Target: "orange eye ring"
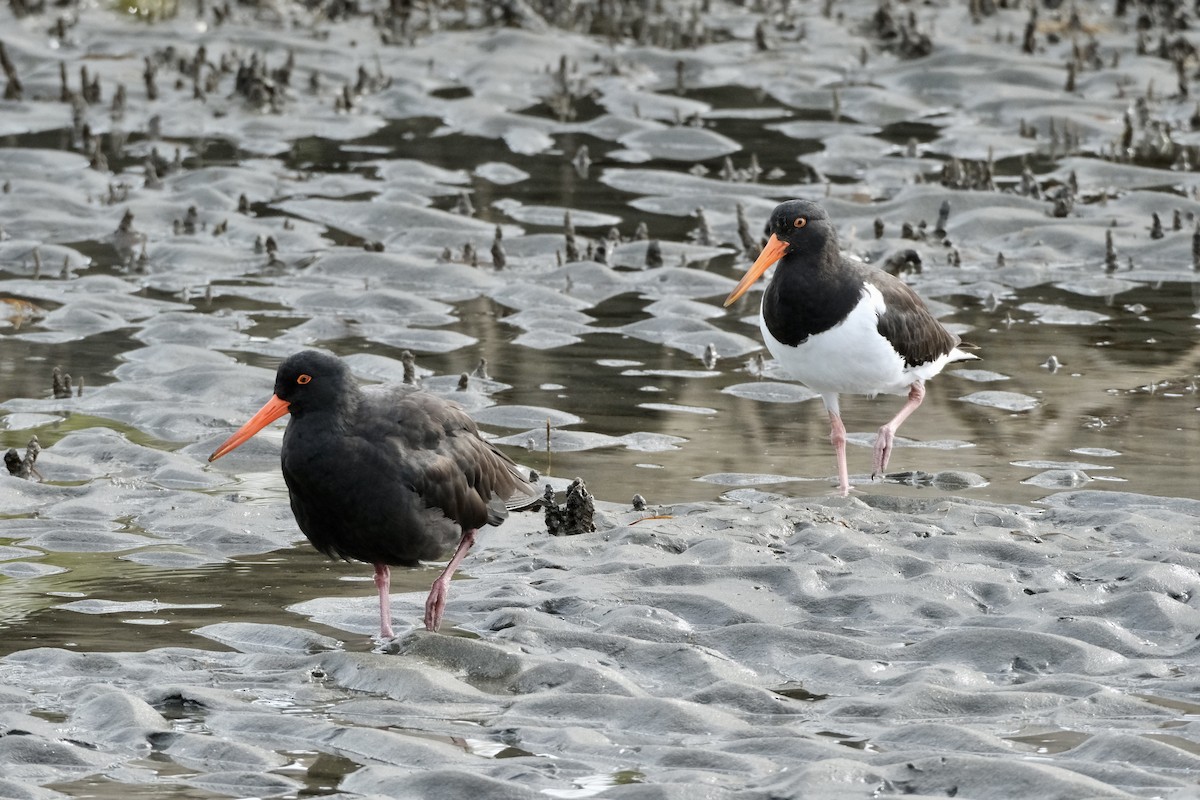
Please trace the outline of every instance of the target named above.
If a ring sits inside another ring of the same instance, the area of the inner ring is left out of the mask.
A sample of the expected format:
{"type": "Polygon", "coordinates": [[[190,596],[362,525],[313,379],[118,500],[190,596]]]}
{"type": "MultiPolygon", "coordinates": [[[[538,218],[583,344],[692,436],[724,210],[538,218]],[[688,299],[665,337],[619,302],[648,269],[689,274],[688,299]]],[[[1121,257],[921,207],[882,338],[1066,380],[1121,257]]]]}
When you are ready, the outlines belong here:
{"type": "Polygon", "coordinates": [[[798,217],[794,220],[793,224],[795,228],[802,228],[806,226],[807,222],[807,217],[798,217]]]}
{"type": "Polygon", "coordinates": [[[312,381],[312,377],[307,374],[302,374],[296,378],[296,382],[301,385],[305,385],[312,381]]]}

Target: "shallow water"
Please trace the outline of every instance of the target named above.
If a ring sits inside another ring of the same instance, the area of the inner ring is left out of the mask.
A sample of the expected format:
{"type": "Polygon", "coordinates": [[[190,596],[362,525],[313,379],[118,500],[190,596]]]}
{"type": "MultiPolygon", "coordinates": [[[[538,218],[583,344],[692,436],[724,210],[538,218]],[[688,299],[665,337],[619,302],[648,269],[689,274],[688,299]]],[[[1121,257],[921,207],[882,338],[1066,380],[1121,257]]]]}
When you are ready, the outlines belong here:
{"type": "MultiPolygon", "coordinates": [[[[1056,489],[1085,485],[1165,495],[1198,496],[1193,454],[1200,445],[1196,386],[1200,360],[1194,344],[1198,303],[1190,282],[1133,284],[1115,296],[1090,296],[1042,284],[1014,290],[997,302],[963,294],[938,294],[948,323],[954,323],[983,360],[951,367],[931,383],[925,405],[900,429],[904,440],[948,442],[946,447],[897,447],[887,482],[867,481],[870,435],[900,406],[900,397],[844,398],[853,479],[862,491],[896,493],[937,491],[907,485],[947,470],[978,474],[987,483],[968,490],[971,495],[1002,502],[1030,502],[1056,489]],[[967,394],[991,390],[1015,392],[1033,399],[1032,410],[1010,411],[961,401],[967,394]],[[1053,306],[1067,319],[1063,324],[1038,320],[1034,304],[1053,306]],[[959,370],[995,372],[1003,380],[970,381],[954,374],[959,370]],[[1044,365],[1051,355],[1062,365],[1053,371],[1044,365]]],[[[758,402],[722,391],[758,379],[747,355],[720,359],[711,371],[692,353],[616,333],[590,333],[576,343],[541,351],[513,344],[517,331],[503,320],[512,311],[484,297],[452,304],[457,328],[480,343],[449,353],[417,352],[419,366],[442,376],[471,370],[485,356],[491,376],[513,387],[495,394],[498,404],[557,408],[583,418],[574,428],[618,438],[638,431],[678,438],[650,452],[619,446],[547,454],[545,436],[529,435],[527,447],[509,447],[515,458],[543,474],[584,478],[597,497],[621,503],[639,493],[653,503],[719,498],[730,486],[753,485],[796,497],[829,495],[834,464],[825,416],[818,399],[797,403],[758,402]]],[[[307,140],[295,145],[284,161],[310,174],[351,170],[358,159],[376,164],[390,153],[451,170],[472,170],[480,164],[502,160],[530,173],[528,180],[502,188],[476,177],[470,186],[480,218],[500,223],[507,217],[487,204],[491,196],[617,215],[625,232],[640,221],[662,240],[686,240],[695,220],[632,210],[625,194],[598,180],[602,164],[582,178],[564,157],[585,142],[595,154],[604,143],[581,136],[563,136],[560,156],[520,157],[495,140],[455,135],[427,138],[432,122],[408,122],[352,143],[307,140]]],[[[156,643],[188,639],[183,631],[213,618],[271,618],[282,607],[318,592],[369,593],[369,583],[333,584],[336,575],[366,577],[362,567],[324,564],[305,547],[281,556],[279,587],[260,597],[267,564],[206,567],[183,574],[113,563],[88,567],[101,574],[81,585],[79,566],[65,564],[72,572],[23,584],[40,605],[62,589],[116,600],[125,595],[174,601],[204,593],[201,584],[216,578],[225,587],[216,609],[175,610],[151,615],[156,643]]],[[[53,345],[12,341],[13,334],[37,332],[37,323],[0,330],[18,357],[5,360],[0,400],[45,396],[51,365],[85,380],[85,393],[109,382],[124,352],[140,345],[126,328],[53,345]]],[[[44,608],[28,612],[8,610],[5,652],[41,642],[115,650],[136,646],[147,634],[137,623],[97,627],[93,619],[44,608]]],[[[271,303],[256,305],[242,297],[189,300],[197,314],[243,313],[255,320],[254,335],[274,337],[305,320],[271,303]]],[[[761,163],[788,168],[797,144],[740,119],[714,128],[750,139],[761,163]]],[[[630,291],[587,309],[595,328],[615,328],[648,318],[649,299],[630,291]]],[[[110,425],[136,441],[175,447],[126,425],[68,413],[62,421],[35,429],[46,447],[81,425],[110,425]]],[[[757,339],[757,292],[713,320],[720,329],[757,339]]],[[[398,358],[403,349],[348,335],[319,343],[343,355],[367,352],[398,358]]],[[[125,275],[116,253],[100,242],[77,245],[97,261],[88,274],[125,275]]],[[[728,253],[690,267],[736,279],[748,261],[728,253]]],[[[964,269],[929,263],[912,281],[917,288],[964,269]]],[[[269,497],[282,501],[282,479],[274,470],[257,479],[269,497]]],[[[69,138],[62,132],[17,139],[16,146],[44,146],[69,138]]],[[[0,430],[0,446],[22,448],[29,432],[0,430]]],[[[239,358],[270,368],[276,359],[237,352],[239,358]]],[[[708,92],[706,102],[737,101],[735,92],[708,92]]],[[[177,301],[167,293],[146,290],[144,297],[177,301]]],[[[514,430],[484,425],[494,435],[511,435],[514,430]]],[[[800,145],[800,152],[821,147],[817,141],[800,145]]],[[[986,275],[987,264],[964,268],[986,275]]],[[[303,283],[301,272],[282,280],[303,283]]],[[[675,167],[652,161],[646,168],[675,167]]],[[[704,299],[717,308],[720,295],[704,299]]],[[[427,580],[418,573],[413,589],[427,580]]]]}
{"type": "MultiPolygon", "coordinates": [[[[97,554],[55,554],[42,561],[71,571],[33,580],[38,591],[7,592],[0,625],[6,632],[0,639],[0,649],[5,654],[34,647],[64,647],[89,652],[118,652],[142,648],[152,642],[155,647],[196,646],[195,629],[233,618],[270,624],[283,622],[287,605],[312,596],[358,598],[374,593],[370,570],[354,564],[331,561],[307,547],[237,559],[228,564],[193,569],[157,568],[97,554]],[[88,598],[101,598],[107,605],[93,610],[75,610],[69,604],[88,598]]],[[[421,570],[397,570],[393,579],[393,592],[425,591],[437,572],[433,567],[421,570]]],[[[346,633],[311,622],[311,629],[325,636],[343,637],[346,633]]]]}
{"type": "MultiPolygon", "coordinates": [[[[1191,283],[1138,284],[1112,297],[1082,295],[1046,285],[1017,289],[995,304],[964,294],[940,294],[938,300],[983,360],[955,366],[931,382],[925,404],[900,430],[905,441],[948,443],[945,447],[897,447],[887,482],[867,481],[870,436],[900,405],[901,397],[843,398],[853,478],[861,491],[903,494],[939,490],[908,485],[946,470],[978,474],[987,484],[965,490],[972,496],[1003,502],[1030,502],[1058,489],[1085,485],[1164,495],[1198,496],[1193,454],[1200,445],[1196,384],[1200,361],[1194,342],[1197,308],[1191,283]],[[961,397],[985,390],[1015,392],[1033,399],[1032,410],[1012,411],[964,402],[961,397]],[[1033,303],[1053,306],[1081,320],[1059,325],[1038,320],[1033,303]],[[971,381],[955,374],[959,370],[994,372],[1004,380],[971,381]],[[1051,355],[1062,365],[1055,371],[1043,365],[1051,355]]],[[[640,493],[651,503],[716,499],[732,486],[751,485],[793,496],[827,496],[832,490],[833,458],[820,399],[794,403],[761,402],[724,393],[726,387],[758,381],[747,356],[720,359],[711,371],[694,354],[617,333],[594,333],[566,346],[539,351],[513,344],[517,331],[502,321],[511,311],[484,297],[453,304],[456,327],[480,342],[451,353],[417,352],[419,366],[442,376],[471,370],[485,356],[492,377],[512,386],[493,397],[500,404],[555,408],[583,418],[572,428],[615,437],[642,431],[676,438],[665,449],[639,450],[617,445],[573,452],[546,452],[544,435],[529,435],[528,446],[508,448],[520,462],[547,475],[584,478],[597,497],[621,503],[640,493]]],[[[8,585],[23,597],[5,610],[4,652],[40,644],[116,650],[189,641],[188,629],[223,619],[277,620],[281,608],[312,595],[365,595],[372,590],[363,566],[331,564],[304,547],[277,556],[182,571],[133,566],[116,558],[82,565],[70,554],[45,558],[72,571],[8,585]],[[183,604],[210,595],[204,586],[214,580],[223,587],[215,606],[96,618],[54,609],[60,591],[115,600],[134,598],[183,604]]],[[[623,215],[623,228],[642,220],[662,239],[684,240],[694,221],[631,211],[624,196],[592,177],[585,179],[558,159],[504,155],[502,145],[473,137],[448,137],[407,140],[396,151],[452,170],[504,158],[530,173],[531,178],[504,192],[526,204],[541,203],[623,215]]],[[[22,356],[4,361],[3,399],[45,396],[51,365],[86,380],[85,394],[108,382],[123,353],[138,346],[130,328],[63,343],[10,342],[22,356]]],[[[268,303],[256,308],[242,297],[190,300],[198,314],[249,313],[258,336],[276,336],[304,320],[268,303]]],[[[393,131],[358,143],[306,142],[289,156],[320,154],[321,161],[304,161],[308,171],[344,168],[360,151],[394,139],[393,131]]],[[[587,309],[597,328],[615,328],[652,317],[643,310],[652,301],[631,291],[587,309]]],[[[62,422],[35,429],[45,448],[79,426],[109,425],[136,441],[170,449],[178,446],[123,424],[67,413],[62,422]]],[[[757,339],[757,292],[713,320],[720,329],[757,339]]],[[[276,469],[214,491],[241,490],[283,503],[284,489],[276,469]]],[[[319,343],[343,355],[367,352],[398,358],[402,348],[350,336],[319,343]]],[[[735,279],[748,260],[728,254],[692,267],[735,279]]],[[[763,163],[788,163],[787,143],[767,138],[754,144],[763,163]]],[[[918,288],[955,268],[936,263],[912,280],[918,288]]],[[[29,432],[0,430],[0,446],[22,448],[29,432]]],[[[95,244],[96,273],[123,274],[95,244]]],[[[481,217],[503,222],[505,218],[476,198],[481,217]]],[[[275,359],[238,352],[237,356],[271,369],[275,359]]],[[[411,574],[413,592],[428,583],[428,571],[411,574]]],[[[35,332],[37,325],[4,329],[0,335],[35,332]]],[[[515,430],[484,425],[494,435],[512,435],[515,430]]],[[[149,298],[174,299],[161,292],[146,291],[149,298]]],[[[266,397],[267,383],[247,405],[266,397]]]]}
{"type": "MultiPolygon", "coordinates": [[[[1200,302],[1191,283],[1154,281],[1107,296],[1090,296],[1043,285],[1015,289],[994,304],[965,294],[938,294],[938,300],[983,361],[954,365],[931,383],[925,404],[902,428],[901,437],[915,441],[951,440],[961,446],[946,449],[899,447],[890,466],[895,474],[960,470],[979,474],[988,482],[971,493],[997,501],[1030,501],[1055,487],[1025,484],[1045,469],[1041,461],[1078,471],[1074,484],[1092,481],[1124,490],[1196,497],[1198,481],[1186,455],[1199,444],[1197,386],[1200,358],[1194,343],[1200,302]],[[1035,399],[1033,410],[1008,412],[960,401],[963,396],[986,390],[1017,392],[1035,399]],[[958,369],[997,372],[1002,380],[978,382],[954,376],[958,369]],[[1056,306],[1062,323],[1040,321],[1033,304],[1056,306]],[[1043,365],[1051,355],[1062,365],[1054,372],[1043,365]],[[1098,458],[1088,450],[1113,451],[1098,458]]],[[[498,403],[551,407],[583,417],[578,429],[617,437],[642,430],[684,440],[668,451],[645,453],[617,447],[545,455],[545,439],[513,455],[544,474],[584,477],[596,496],[621,503],[638,492],[653,502],[716,498],[724,487],[701,478],[722,473],[777,474],[794,479],[771,487],[785,494],[803,496],[828,493],[833,466],[826,419],[818,399],[798,404],[754,402],[721,392],[728,386],[756,380],[745,357],[722,358],[710,373],[695,355],[617,333],[592,333],[577,343],[541,351],[512,344],[518,331],[503,321],[512,311],[483,297],[454,304],[455,327],[480,342],[450,353],[417,352],[419,366],[444,376],[470,370],[485,356],[492,376],[512,386],[493,397],[498,403]]],[[[388,142],[394,154],[454,171],[502,159],[530,173],[528,180],[501,189],[477,177],[470,186],[480,219],[505,223],[506,215],[487,205],[492,196],[621,216],[623,233],[640,221],[664,240],[686,240],[695,220],[632,210],[625,195],[597,180],[603,167],[593,166],[585,179],[561,156],[521,157],[493,140],[464,136],[402,138],[402,134],[433,127],[409,122],[354,143],[305,140],[283,160],[311,174],[352,170],[356,159],[378,163],[388,142]]],[[[14,343],[23,356],[5,361],[0,400],[45,396],[50,366],[58,365],[93,388],[106,384],[124,352],[138,346],[129,328],[58,344],[14,343]]],[[[274,337],[305,320],[268,303],[256,307],[241,296],[190,301],[198,314],[245,313],[254,318],[256,336],[274,337]]],[[[847,429],[868,438],[900,406],[900,397],[844,398],[847,429]]],[[[595,328],[615,328],[651,317],[644,310],[651,300],[631,291],[587,309],[595,328]]],[[[761,163],[788,166],[797,144],[740,120],[727,132],[750,138],[761,163]]],[[[712,321],[723,330],[758,339],[756,291],[712,321]]],[[[397,359],[404,348],[347,335],[318,343],[342,355],[369,352],[397,359]]],[[[689,266],[736,279],[749,260],[728,253],[689,266]]],[[[98,262],[87,274],[124,274],[115,255],[101,243],[80,243],[98,262]]],[[[963,270],[929,263],[911,282],[918,288],[963,270]]],[[[850,467],[857,483],[865,483],[869,451],[851,447],[850,467]]],[[[604,143],[576,135],[561,137],[563,154],[586,142],[594,152],[604,143]]],[[[52,444],[71,425],[39,427],[42,445],[52,444]]],[[[43,146],[66,137],[59,133],[18,139],[17,145],[43,146]]],[[[25,431],[2,431],[0,445],[20,447],[28,440],[25,431]]],[[[707,102],[738,99],[733,90],[703,93],[707,102]]],[[[250,362],[272,368],[276,359],[233,351],[250,362]]],[[[36,324],[2,330],[3,335],[38,331],[36,324]]],[[[887,483],[861,486],[868,491],[894,491],[887,483]]],[[[144,291],[145,297],[176,300],[164,292],[144,291]]],[[[562,231],[558,224],[539,227],[550,234],[562,231]]],[[[966,270],[985,273],[988,265],[973,265],[966,270]]],[[[648,169],[676,166],[652,161],[648,169]]],[[[303,273],[286,280],[303,285],[303,273]]],[[[719,308],[719,295],[704,300],[719,308]]],[[[801,151],[821,145],[801,142],[801,151]]]]}

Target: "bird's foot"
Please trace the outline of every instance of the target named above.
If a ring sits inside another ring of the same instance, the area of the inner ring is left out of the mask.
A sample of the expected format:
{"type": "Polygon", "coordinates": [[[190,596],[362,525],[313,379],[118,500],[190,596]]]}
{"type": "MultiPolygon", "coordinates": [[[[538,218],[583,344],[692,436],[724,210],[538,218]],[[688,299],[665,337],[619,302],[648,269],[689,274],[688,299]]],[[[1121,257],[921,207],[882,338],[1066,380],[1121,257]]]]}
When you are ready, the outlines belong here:
{"type": "Polygon", "coordinates": [[[886,425],[879,429],[873,448],[873,462],[872,481],[883,477],[893,448],[894,432],[886,425]]]}
{"type": "Polygon", "coordinates": [[[448,592],[448,581],[442,581],[440,578],[434,581],[426,601],[425,608],[424,624],[428,631],[435,632],[439,629],[443,615],[448,592]]]}
{"type": "Polygon", "coordinates": [[[843,497],[847,497],[851,495],[860,493],[860,489],[848,482],[844,484],[838,483],[832,490],[829,496],[843,497]]]}

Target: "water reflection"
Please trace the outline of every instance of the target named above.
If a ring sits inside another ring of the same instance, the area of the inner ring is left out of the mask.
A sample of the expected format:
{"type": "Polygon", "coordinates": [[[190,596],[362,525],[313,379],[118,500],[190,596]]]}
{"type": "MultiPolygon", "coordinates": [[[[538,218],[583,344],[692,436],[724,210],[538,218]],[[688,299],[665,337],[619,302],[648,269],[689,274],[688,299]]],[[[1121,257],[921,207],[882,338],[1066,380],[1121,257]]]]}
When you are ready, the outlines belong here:
{"type": "MultiPolygon", "coordinates": [[[[1014,462],[1089,461],[1072,455],[1080,448],[1115,451],[1091,477],[1109,488],[1196,497],[1197,486],[1189,455],[1198,447],[1196,375],[1200,368],[1200,350],[1191,339],[1195,324],[1190,285],[1165,284],[1132,288],[1114,301],[1079,296],[1050,287],[1026,288],[991,310],[972,297],[940,298],[961,309],[943,319],[966,328],[963,337],[980,347],[980,367],[1009,379],[985,384],[957,377],[953,368],[931,382],[926,402],[901,433],[914,441],[962,440],[975,447],[950,449],[900,447],[892,466],[897,472],[960,470],[982,474],[990,484],[972,493],[998,501],[1032,501],[1046,492],[1021,483],[1036,472],[1014,462]],[[1011,412],[961,402],[960,398],[984,388],[1020,393],[1037,400],[1031,411],[1011,412]],[[1084,325],[1048,324],[1026,309],[1040,303],[1103,315],[1103,321],[1084,325]],[[1054,372],[1042,366],[1051,355],[1061,365],[1054,372]]],[[[638,492],[654,503],[715,498],[723,488],[695,480],[710,473],[766,473],[820,479],[833,475],[820,402],[766,403],[725,394],[724,387],[757,379],[745,358],[720,359],[711,378],[673,377],[705,369],[700,360],[682,351],[614,333],[589,334],[570,346],[535,352],[512,344],[519,331],[503,322],[510,310],[482,297],[456,305],[458,329],[478,339],[480,345],[451,353],[418,355],[419,365],[441,375],[468,372],[485,356],[493,376],[513,386],[493,398],[501,404],[553,407],[583,417],[575,428],[616,437],[641,431],[681,438],[678,449],[644,452],[620,447],[555,453],[547,464],[543,438],[531,450],[512,449],[514,456],[532,468],[567,478],[582,475],[598,497],[622,503],[638,492]],[[601,366],[617,354],[623,366],[601,366]]],[[[136,345],[114,332],[75,344],[32,348],[37,354],[6,362],[5,391],[14,397],[47,394],[50,367],[58,363],[93,387],[108,381],[121,352],[136,345]]],[[[844,410],[849,431],[867,436],[893,413],[899,398],[847,398],[844,410]]],[[[596,328],[616,328],[645,317],[646,299],[626,293],[590,309],[596,328]]],[[[372,352],[398,358],[400,350],[362,339],[350,338],[322,343],[341,354],[372,352]]],[[[715,322],[729,332],[758,335],[742,318],[754,315],[756,297],[715,322]]],[[[272,337],[299,321],[296,317],[262,315],[255,333],[272,337]]],[[[821,479],[773,486],[783,494],[820,495],[828,490],[821,479]]],[[[36,429],[45,446],[84,421],[36,429]]],[[[861,477],[868,468],[867,452],[851,447],[850,470],[861,477]]],[[[2,431],[0,446],[24,447],[27,431],[2,431]]],[[[859,486],[866,491],[896,491],[896,486],[878,483],[859,486]]],[[[248,360],[273,369],[272,358],[244,356],[248,360]]]]}
{"type": "MultiPolygon", "coordinates": [[[[0,656],[35,647],[60,647],[87,652],[128,652],[157,647],[182,646],[222,649],[220,644],[194,636],[193,629],[231,620],[276,625],[302,624],[310,630],[345,642],[346,650],[370,650],[374,646],[368,635],[358,637],[300,618],[284,609],[299,600],[317,597],[371,598],[375,589],[362,565],[329,560],[306,544],[285,551],[235,559],[228,563],[191,569],[167,569],[144,566],[122,559],[120,554],[51,553],[41,560],[69,570],[55,575],[21,580],[0,580],[0,656]],[[89,605],[110,607],[99,614],[70,609],[88,607],[84,600],[103,601],[89,605]]],[[[437,571],[432,568],[393,570],[392,592],[426,592],[437,571]]]]}

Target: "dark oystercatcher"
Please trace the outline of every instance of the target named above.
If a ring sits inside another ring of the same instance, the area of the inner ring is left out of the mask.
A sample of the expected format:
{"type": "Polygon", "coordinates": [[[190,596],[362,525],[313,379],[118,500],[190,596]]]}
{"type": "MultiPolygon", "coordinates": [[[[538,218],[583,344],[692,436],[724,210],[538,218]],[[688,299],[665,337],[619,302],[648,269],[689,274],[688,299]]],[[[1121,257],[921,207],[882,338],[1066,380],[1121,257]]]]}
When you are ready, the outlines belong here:
{"type": "Polygon", "coordinates": [[[766,227],[771,236],[760,255],[724,302],[727,307],[736,300],[776,262],[780,263],[763,296],[760,325],[766,346],[787,373],[820,394],[830,418],[832,442],[837,455],[840,493],[847,495],[850,489],[845,448],[845,430],[840,416],[839,393],[908,395],[907,401],[894,418],[879,429],[875,443],[873,477],[879,477],[887,466],[897,428],[920,406],[925,394],[924,382],[939,373],[948,362],[977,358],[959,348],[960,338],[946,330],[909,286],[895,276],[842,256],[833,225],[820,204],[793,199],[776,207],[766,227]]]}
{"type": "Polygon", "coordinates": [[[440,626],[451,577],[470,549],[480,526],[501,524],[510,509],[530,508],[540,502],[535,489],[519,472],[514,462],[480,437],[474,421],[458,405],[408,385],[393,384],[359,387],[345,364],[334,356],[311,350],[289,356],[278,367],[273,398],[208,458],[210,462],[235,449],[272,421],[291,413],[282,445],[281,465],[297,524],[315,548],[328,556],[373,563],[380,604],[380,633],[385,639],[393,636],[390,617],[390,566],[414,566],[423,560],[438,560],[458,544],[450,561],[432,585],[425,607],[424,623],[431,632],[440,626]]]}

